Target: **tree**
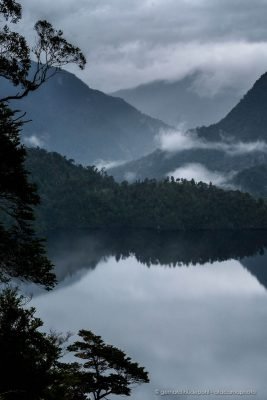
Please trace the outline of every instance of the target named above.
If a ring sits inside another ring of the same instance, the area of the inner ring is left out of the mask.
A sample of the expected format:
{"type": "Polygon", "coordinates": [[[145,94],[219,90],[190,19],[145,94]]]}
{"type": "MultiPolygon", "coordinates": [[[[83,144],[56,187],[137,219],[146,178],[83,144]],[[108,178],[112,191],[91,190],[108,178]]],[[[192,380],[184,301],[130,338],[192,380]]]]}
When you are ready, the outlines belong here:
{"type": "MultiPolygon", "coordinates": [[[[35,186],[30,183],[24,165],[26,152],[20,141],[19,133],[23,124],[22,117],[17,115],[17,111],[9,109],[7,102],[13,99],[21,99],[53,76],[63,65],[73,62],[83,69],[85,64],[85,59],[79,48],[72,45],[64,39],[62,31],[56,31],[48,21],[39,21],[34,25],[37,36],[36,45],[31,50],[24,37],[16,32],[11,31],[7,23],[0,28],[0,76],[19,89],[15,95],[11,94],[0,99],[0,260],[0,280],[6,281],[11,277],[19,277],[46,285],[48,289],[54,284],[55,278],[51,271],[52,265],[46,257],[42,242],[36,236],[32,223],[34,219],[34,207],[40,202],[35,186]],[[31,55],[35,56],[36,64],[32,66],[31,55]]],[[[90,346],[89,335],[97,345],[95,350],[102,353],[102,364],[97,365],[96,376],[90,369],[90,360],[83,365],[59,363],[62,352],[62,339],[57,335],[40,332],[42,321],[35,317],[35,309],[25,307],[25,298],[18,295],[17,291],[9,287],[0,293],[0,354],[2,366],[0,380],[0,398],[6,400],[86,400],[88,392],[93,392],[97,400],[109,393],[130,395],[130,384],[148,381],[147,373],[122,352],[114,347],[105,345],[101,339],[90,332],[83,331],[87,346],[90,346]],[[107,376],[99,376],[99,371],[105,373],[109,370],[115,371],[107,376]]],[[[13,0],[0,0],[0,16],[10,23],[18,23],[21,18],[21,5],[13,0]]],[[[78,341],[74,346],[80,346],[78,341]]]]}
{"type": "Polygon", "coordinates": [[[0,353],[1,361],[0,398],[4,400],[34,400],[46,398],[49,389],[56,380],[58,373],[57,361],[61,355],[61,349],[57,336],[40,332],[39,328],[43,325],[42,321],[34,316],[35,312],[35,308],[25,308],[26,301],[23,296],[18,295],[17,290],[13,288],[6,288],[0,295],[0,353]]]}
{"type": "Polygon", "coordinates": [[[136,363],[132,362],[131,358],[127,357],[125,353],[114,346],[105,344],[99,335],[98,337],[90,331],[82,330],[78,334],[84,341],[77,341],[67,349],[75,353],[75,356],[85,361],[81,366],[79,374],[79,385],[85,394],[93,394],[94,400],[100,400],[111,394],[116,395],[124,395],[129,396],[133,385],[149,382],[148,373],[136,363]]]}
{"type": "Polygon", "coordinates": [[[88,400],[88,394],[93,394],[95,400],[103,399],[107,394],[130,395],[131,391],[130,385],[148,382],[148,374],[120,350],[103,342],[101,338],[88,331],[83,330],[78,333],[85,341],[75,343],[67,348],[67,350],[77,352],[76,356],[84,360],[84,365],[77,362],[65,363],[60,361],[64,353],[64,348],[67,337],[53,333],[49,334],[39,331],[43,324],[40,318],[35,317],[35,307],[27,308],[27,299],[18,293],[17,289],[7,287],[0,295],[0,353],[1,361],[0,390],[0,400],[88,400]]]}
{"type": "Polygon", "coordinates": [[[55,282],[55,275],[51,272],[52,264],[46,257],[42,241],[37,238],[31,225],[34,218],[34,212],[33,207],[39,203],[39,198],[37,194],[35,185],[28,182],[28,175],[25,170],[24,163],[26,152],[24,147],[20,145],[19,132],[22,122],[14,120],[14,113],[3,104],[0,103],[0,213],[1,217],[0,230],[0,281],[6,281],[11,277],[18,277],[51,287],[55,282]]]}
{"type": "MultiPolygon", "coordinates": [[[[55,30],[51,24],[45,20],[38,20],[34,27],[37,36],[34,47],[30,48],[25,38],[16,32],[11,31],[6,23],[0,30],[0,76],[9,81],[20,90],[15,94],[6,96],[0,99],[3,102],[13,99],[20,99],[24,97],[31,91],[35,90],[48,79],[50,78],[63,66],[70,63],[76,63],[82,70],[86,63],[86,59],[79,48],[71,44],[64,38],[62,30],[55,30]],[[31,57],[35,59],[36,62],[32,68],[31,57]]],[[[20,4],[13,0],[0,0],[0,14],[4,17],[6,21],[17,24],[22,17],[20,4]]]]}
{"type": "Polygon", "coordinates": [[[13,0],[0,0],[0,18],[5,21],[0,28],[0,76],[18,89],[17,93],[0,98],[0,235],[0,281],[6,281],[11,277],[19,277],[39,283],[51,288],[55,282],[55,276],[51,273],[52,264],[46,257],[42,241],[37,238],[32,224],[34,220],[34,208],[40,201],[35,185],[30,184],[24,164],[26,153],[25,149],[20,142],[20,131],[23,125],[22,116],[18,116],[18,111],[12,111],[7,105],[8,100],[24,98],[29,92],[35,90],[58,71],[60,67],[69,63],[75,63],[83,70],[86,61],[80,49],[67,42],[64,38],[62,31],[54,29],[51,24],[46,21],[39,21],[34,25],[37,37],[35,46],[31,49],[23,36],[9,29],[10,24],[17,24],[22,16],[22,9],[20,4],[13,0]],[[31,57],[35,58],[36,62],[32,67],[31,57]]]}

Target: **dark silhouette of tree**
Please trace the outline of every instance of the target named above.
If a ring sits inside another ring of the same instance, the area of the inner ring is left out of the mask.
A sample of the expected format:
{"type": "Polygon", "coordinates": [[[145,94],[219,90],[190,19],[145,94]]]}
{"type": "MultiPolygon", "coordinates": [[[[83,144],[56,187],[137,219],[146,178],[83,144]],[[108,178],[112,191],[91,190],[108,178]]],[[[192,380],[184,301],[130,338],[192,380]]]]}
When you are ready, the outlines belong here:
{"type": "Polygon", "coordinates": [[[3,104],[0,103],[0,213],[1,217],[0,230],[0,280],[5,281],[12,277],[18,277],[38,283],[43,284],[49,287],[54,284],[55,278],[51,271],[52,265],[45,255],[42,241],[37,238],[31,225],[34,218],[33,207],[39,203],[39,198],[36,192],[35,185],[28,182],[28,176],[24,168],[24,162],[26,154],[24,147],[20,145],[19,132],[22,122],[14,120],[14,113],[3,104]]]}
{"type": "MultiPolygon", "coordinates": [[[[35,25],[37,39],[34,48],[30,49],[24,37],[10,30],[10,23],[18,23],[21,18],[21,5],[13,0],[0,0],[0,16],[8,22],[0,28],[0,78],[5,79],[18,88],[18,93],[0,98],[0,261],[0,281],[6,282],[12,277],[17,277],[43,284],[49,289],[55,282],[55,278],[51,271],[52,265],[46,257],[42,242],[36,236],[32,223],[34,219],[34,208],[40,201],[34,184],[30,183],[24,164],[26,153],[20,142],[20,130],[24,122],[16,110],[12,110],[6,105],[9,100],[22,98],[48,80],[65,64],[75,63],[83,70],[85,63],[85,59],[79,48],[72,45],[64,39],[62,31],[56,31],[48,21],[38,21],[35,25]],[[30,55],[34,55],[37,62],[32,66],[30,55]]],[[[40,332],[42,321],[35,317],[35,309],[26,307],[25,298],[19,295],[15,289],[7,288],[0,293],[0,349],[1,365],[0,398],[6,400],[85,400],[92,383],[90,374],[83,372],[86,367],[77,363],[67,364],[59,362],[62,355],[62,336],[40,332]]],[[[117,373],[109,377],[102,377],[104,387],[98,386],[97,391],[111,393],[130,394],[129,384],[148,381],[147,374],[116,348],[114,348],[114,361],[111,360],[111,354],[107,354],[107,362],[117,373]],[[120,366],[120,372],[116,366],[120,366]]],[[[106,348],[101,340],[101,347],[106,348]]],[[[112,346],[106,346],[107,351],[112,346]]],[[[97,382],[101,384],[100,377],[97,382]]]]}
{"type": "Polygon", "coordinates": [[[34,207],[40,202],[35,185],[29,183],[24,164],[26,154],[25,149],[20,142],[20,131],[23,124],[22,117],[16,110],[12,110],[7,106],[7,102],[12,99],[21,99],[31,91],[35,90],[58,71],[60,67],[69,63],[75,63],[83,70],[86,61],[79,48],[72,45],[64,39],[62,31],[54,29],[48,21],[39,21],[35,24],[36,38],[35,46],[31,49],[23,36],[10,29],[11,24],[17,24],[22,16],[22,9],[20,4],[13,0],[0,0],[0,77],[10,82],[10,84],[18,88],[17,93],[0,98],[0,260],[0,280],[5,281],[12,277],[19,277],[42,284],[49,288],[55,283],[55,278],[51,271],[52,265],[46,257],[42,241],[38,239],[32,226],[34,219],[34,207]],[[31,57],[35,58],[36,62],[32,67],[31,57]]]}
{"type": "Polygon", "coordinates": [[[1,363],[0,400],[86,400],[89,394],[93,394],[95,399],[103,399],[107,394],[130,395],[132,385],[148,382],[148,374],[121,351],[113,346],[107,345],[100,338],[89,331],[80,331],[80,335],[84,341],[75,343],[66,349],[77,352],[76,356],[84,360],[84,364],[76,363],[64,363],[60,361],[66,350],[65,342],[69,338],[53,333],[49,334],[39,331],[43,324],[41,320],[35,316],[35,307],[28,308],[26,298],[18,294],[17,290],[13,288],[6,288],[0,295],[0,351],[1,363]]]}
{"type": "Polygon", "coordinates": [[[0,295],[0,351],[1,363],[0,398],[6,400],[33,400],[46,398],[46,394],[58,375],[57,369],[57,362],[61,354],[61,348],[59,345],[57,336],[53,335],[49,335],[39,331],[39,328],[43,325],[42,321],[34,316],[35,308],[25,308],[26,302],[24,297],[18,295],[16,290],[11,288],[6,288],[0,295]]]}
{"type": "Polygon", "coordinates": [[[114,346],[105,344],[99,335],[98,337],[90,331],[82,330],[78,334],[84,341],[77,341],[67,349],[75,353],[75,356],[83,360],[83,363],[80,367],[78,374],[80,380],[79,385],[85,394],[92,394],[95,400],[100,400],[109,395],[130,395],[132,386],[135,385],[149,382],[148,373],[136,363],[132,362],[131,358],[127,357],[125,353],[114,346]]]}
{"type": "MultiPolygon", "coordinates": [[[[55,30],[51,24],[45,20],[40,20],[35,23],[36,40],[34,47],[30,48],[26,40],[23,36],[16,32],[11,31],[7,24],[3,25],[0,30],[0,76],[6,79],[19,89],[17,93],[3,97],[0,101],[7,101],[13,99],[20,99],[24,97],[31,91],[35,90],[48,79],[52,77],[57,72],[60,67],[70,63],[75,63],[82,69],[84,68],[86,61],[84,56],[79,48],[71,44],[64,38],[62,30],[55,30]],[[31,57],[35,59],[36,62],[32,68],[31,57]]],[[[6,21],[17,24],[22,17],[20,4],[12,0],[2,0],[0,3],[0,14],[4,17],[6,21]]]]}

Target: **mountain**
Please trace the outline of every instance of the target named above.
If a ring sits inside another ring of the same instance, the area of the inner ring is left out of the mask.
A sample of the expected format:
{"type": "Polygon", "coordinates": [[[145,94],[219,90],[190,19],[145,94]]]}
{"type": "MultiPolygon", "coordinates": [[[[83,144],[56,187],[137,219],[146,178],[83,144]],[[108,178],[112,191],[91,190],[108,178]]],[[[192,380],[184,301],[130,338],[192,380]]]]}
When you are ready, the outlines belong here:
{"type": "Polygon", "coordinates": [[[267,197],[267,164],[261,164],[242,170],[233,178],[233,184],[240,187],[244,190],[254,195],[261,197],[267,197]]]}
{"type": "MultiPolygon", "coordinates": [[[[168,129],[167,125],[157,120],[143,114],[128,104],[124,100],[107,95],[100,91],[91,89],[73,74],[62,70],[37,90],[21,100],[13,103],[14,107],[27,112],[25,119],[29,119],[33,121],[25,125],[22,133],[24,142],[28,145],[39,145],[49,150],[57,151],[86,165],[102,160],[108,161],[129,160],[145,155],[155,148],[154,138],[161,129],[168,129]]],[[[10,88],[2,79],[1,84],[1,91],[3,95],[10,92],[10,88]]]]}
{"type": "Polygon", "coordinates": [[[182,125],[184,129],[193,128],[197,126],[207,125],[219,121],[226,113],[230,111],[240,98],[240,96],[234,88],[228,88],[218,93],[212,94],[207,93],[204,88],[200,91],[197,87],[199,82],[203,79],[202,73],[198,71],[180,80],[174,81],[160,80],[145,84],[129,89],[120,90],[111,94],[123,99],[133,106],[145,113],[174,126],[182,125]]]}
{"type": "MultiPolygon", "coordinates": [[[[158,149],[146,156],[121,166],[114,168],[109,171],[116,179],[120,180],[127,179],[134,180],[154,177],[161,178],[176,171],[177,169],[191,164],[203,166],[213,172],[222,174],[229,173],[238,173],[244,169],[255,167],[259,165],[267,163],[267,153],[266,149],[267,137],[267,73],[261,77],[235,107],[222,120],[217,123],[207,127],[201,127],[187,132],[187,137],[191,138],[194,133],[194,138],[189,149],[178,148],[169,151],[158,149]]],[[[246,186],[240,176],[235,182],[230,178],[231,182],[238,185],[241,184],[246,190],[246,186]]]]}
{"type": "Polygon", "coordinates": [[[259,78],[253,86],[235,107],[219,122],[208,127],[202,127],[197,130],[198,135],[208,140],[219,140],[223,139],[230,140],[237,140],[246,142],[253,141],[267,141],[267,115],[266,111],[267,107],[267,72],[259,78]]]}

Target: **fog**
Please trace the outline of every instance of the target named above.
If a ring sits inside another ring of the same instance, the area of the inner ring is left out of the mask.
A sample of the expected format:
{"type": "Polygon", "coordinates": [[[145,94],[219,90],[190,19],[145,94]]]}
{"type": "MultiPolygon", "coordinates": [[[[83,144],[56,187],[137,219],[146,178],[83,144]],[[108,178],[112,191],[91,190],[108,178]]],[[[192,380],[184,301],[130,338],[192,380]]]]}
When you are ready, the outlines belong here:
{"type": "Polygon", "coordinates": [[[203,182],[208,183],[212,182],[214,184],[218,186],[227,186],[230,179],[234,176],[234,172],[224,174],[218,171],[212,171],[208,169],[203,165],[198,163],[188,163],[177,169],[167,174],[168,176],[172,176],[176,179],[181,178],[189,180],[193,179],[198,182],[202,181],[203,182]]]}
{"type": "Polygon", "coordinates": [[[113,161],[103,160],[101,159],[96,161],[95,165],[98,170],[104,169],[106,170],[117,167],[125,163],[125,161],[119,160],[115,161],[114,159],[113,161]]]}
{"type": "Polygon", "coordinates": [[[43,141],[38,137],[35,135],[31,135],[31,136],[23,138],[23,141],[26,146],[33,147],[43,147],[44,145],[43,141]]]}
{"type": "Polygon", "coordinates": [[[258,151],[263,152],[267,152],[267,143],[263,141],[247,142],[243,142],[239,141],[235,142],[223,141],[218,142],[212,141],[208,141],[203,138],[198,137],[196,133],[192,132],[185,132],[178,130],[173,130],[171,131],[166,131],[161,133],[156,139],[160,149],[169,152],[177,152],[187,150],[197,149],[218,150],[225,152],[230,155],[239,155],[252,152],[258,151]]]}

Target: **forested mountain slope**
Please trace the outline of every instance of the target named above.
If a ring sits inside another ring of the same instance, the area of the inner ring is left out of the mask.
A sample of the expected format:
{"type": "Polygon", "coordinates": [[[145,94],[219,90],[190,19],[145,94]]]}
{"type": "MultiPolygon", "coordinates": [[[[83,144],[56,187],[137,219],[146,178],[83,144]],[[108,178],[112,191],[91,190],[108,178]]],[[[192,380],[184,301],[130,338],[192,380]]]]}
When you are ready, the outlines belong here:
{"type": "Polygon", "coordinates": [[[48,153],[44,150],[32,149],[28,151],[26,167],[32,174],[31,178],[38,186],[40,195],[43,201],[37,212],[39,229],[44,230],[72,228],[142,228],[156,230],[176,230],[259,229],[267,229],[267,206],[263,200],[257,200],[247,194],[236,191],[225,191],[214,186],[192,181],[167,179],[161,181],[147,180],[129,185],[126,181],[119,185],[110,177],[98,171],[93,167],[86,168],[78,166],[56,153],[48,153]]]}

